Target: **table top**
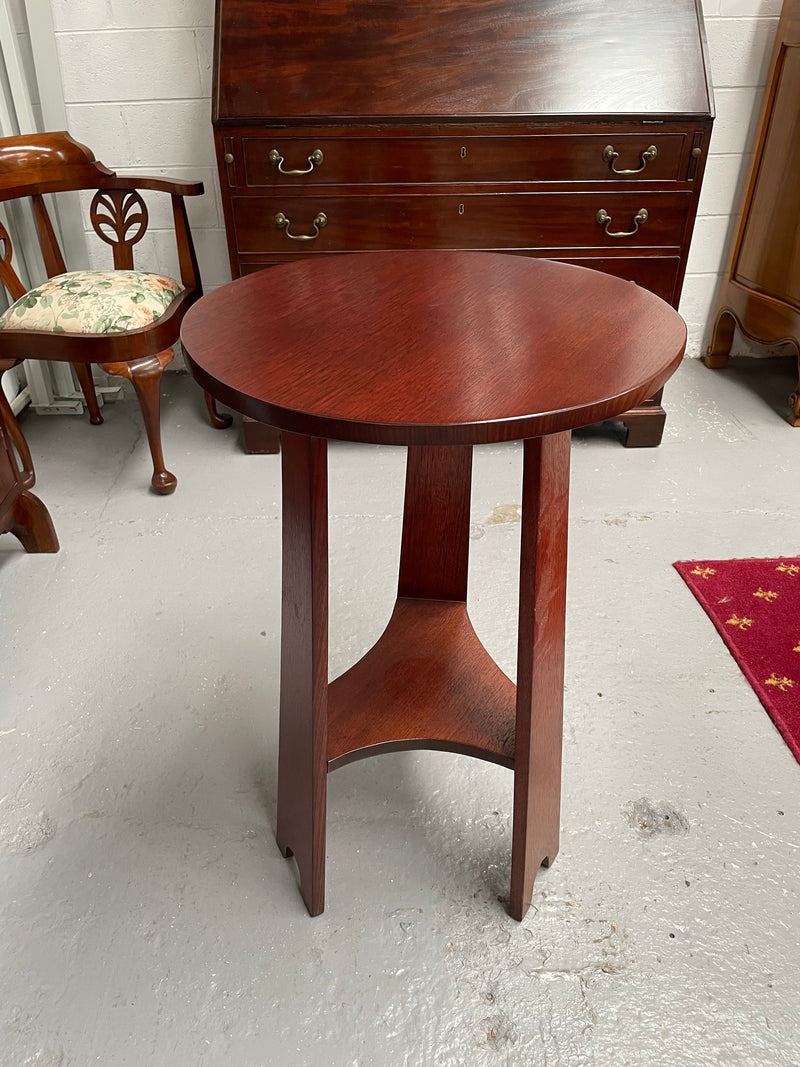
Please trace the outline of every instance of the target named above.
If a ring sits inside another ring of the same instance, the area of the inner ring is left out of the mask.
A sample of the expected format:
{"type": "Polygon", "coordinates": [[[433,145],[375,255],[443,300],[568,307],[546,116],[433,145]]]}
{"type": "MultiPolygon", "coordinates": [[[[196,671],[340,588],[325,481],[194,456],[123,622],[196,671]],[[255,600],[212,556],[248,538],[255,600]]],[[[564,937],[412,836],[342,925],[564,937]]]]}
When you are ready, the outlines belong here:
{"type": "Polygon", "coordinates": [[[423,118],[516,119],[535,116],[662,116],[709,115],[712,109],[704,51],[703,24],[698,0],[572,0],[560,3],[544,0],[406,0],[402,3],[372,0],[283,0],[277,5],[258,0],[217,0],[214,117],[217,122],[267,121],[308,122],[327,116],[362,121],[384,117],[400,122],[423,118]]]}
{"type": "Polygon", "coordinates": [[[568,264],[499,253],[454,251],[408,251],[310,257],[245,276],[203,297],[185,316],[180,336],[191,372],[202,387],[234,410],[282,430],[335,439],[388,444],[474,444],[518,439],[562,431],[616,417],[651,396],[677,368],[685,347],[686,327],[679,315],[660,298],[630,282],[568,264]]]}

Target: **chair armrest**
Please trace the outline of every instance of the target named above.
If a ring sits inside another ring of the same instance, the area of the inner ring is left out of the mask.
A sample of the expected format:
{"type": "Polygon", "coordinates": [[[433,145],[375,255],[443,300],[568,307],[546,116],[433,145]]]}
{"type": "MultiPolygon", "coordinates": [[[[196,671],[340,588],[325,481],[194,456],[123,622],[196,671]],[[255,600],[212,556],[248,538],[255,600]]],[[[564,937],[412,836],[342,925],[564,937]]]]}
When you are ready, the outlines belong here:
{"type": "Polygon", "coordinates": [[[168,178],[136,176],[126,177],[115,175],[98,185],[101,189],[136,190],[145,190],[165,192],[175,196],[188,196],[201,195],[204,191],[204,186],[202,182],[179,182],[168,178]]]}

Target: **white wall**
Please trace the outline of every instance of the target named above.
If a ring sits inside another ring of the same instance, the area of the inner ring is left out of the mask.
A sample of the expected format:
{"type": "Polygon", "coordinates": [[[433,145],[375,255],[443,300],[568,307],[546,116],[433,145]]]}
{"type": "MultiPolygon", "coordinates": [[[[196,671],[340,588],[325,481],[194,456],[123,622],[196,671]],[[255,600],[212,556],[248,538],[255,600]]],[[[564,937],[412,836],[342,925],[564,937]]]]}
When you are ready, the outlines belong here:
{"type": "MultiPolygon", "coordinates": [[[[11,25],[15,31],[18,54],[27,91],[26,100],[20,100],[20,114],[16,115],[13,129],[3,130],[4,135],[10,135],[20,132],[30,132],[28,118],[36,125],[41,124],[41,109],[39,104],[31,45],[24,5],[24,0],[5,0],[6,11],[11,25]]],[[[12,102],[9,110],[15,110],[12,102]]],[[[11,90],[12,101],[15,95],[11,90]]]]}
{"type": "MultiPolygon", "coordinates": [[[[205,288],[210,289],[229,279],[226,246],[213,152],[210,112],[213,0],[51,0],[69,129],[75,137],[89,145],[103,162],[115,169],[200,178],[208,190],[201,202],[189,205],[205,288]]],[[[741,180],[743,154],[749,149],[781,0],[703,0],[718,113],[681,308],[690,328],[689,355],[701,355],[741,180]]],[[[142,266],[168,271],[176,270],[165,232],[157,229],[146,252],[155,260],[142,266]]]]}
{"type": "MultiPolygon", "coordinates": [[[[214,0],[51,0],[69,132],[78,140],[88,145],[106,166],[127,173],[156,174],[204,181],[206,192],[202,198],[188,198],[187,205],[206,291],[231,280],[214,156],[210,109],[214,0]]],[[[151,227],[138,249],[137,266],[173,274],[177,272],[169,199],[158,195],[147,197],[151,213],[151,227]]],[[[108,250],[91,235],[90,260],[93,266],[107,266],[108,250]]]]}

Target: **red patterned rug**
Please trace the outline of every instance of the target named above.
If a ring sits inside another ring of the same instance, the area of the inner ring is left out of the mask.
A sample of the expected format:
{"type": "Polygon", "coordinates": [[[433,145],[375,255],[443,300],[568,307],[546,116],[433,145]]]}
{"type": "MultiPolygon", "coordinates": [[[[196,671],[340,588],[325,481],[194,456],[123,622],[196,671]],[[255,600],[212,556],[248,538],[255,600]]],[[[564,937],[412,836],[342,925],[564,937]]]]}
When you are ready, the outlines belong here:
{"type": "Polygon", "coordinates": [[[800,763],[800,557],[796,558],[748,559],[718,561],[678,561],[674,565],[712,621],[796,758],[800,763]]]}

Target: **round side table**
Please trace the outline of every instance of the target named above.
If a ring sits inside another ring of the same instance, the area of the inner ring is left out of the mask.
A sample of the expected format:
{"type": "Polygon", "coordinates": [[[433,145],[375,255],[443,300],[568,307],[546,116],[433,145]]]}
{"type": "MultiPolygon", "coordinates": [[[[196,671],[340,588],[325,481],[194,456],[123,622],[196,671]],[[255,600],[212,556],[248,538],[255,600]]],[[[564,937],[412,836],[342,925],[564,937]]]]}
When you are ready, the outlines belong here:
{"type": "Polygon", "coordinates": [[[536,870],[556,857],[559,839],[570,430],[627,412],[661,387],[681,362],[686,340],[685,324],[668,304],[634,284],[576,266],[498,253],[414,251],[308,258],[243,277],[201,299],[186,315],[181,336],[190,369],[201,386],[224,404],[282,431],[283,525],[283,583],[277,840],[284,855],[297,857],[302,896],[312,916],[324,909],[327,773],[353,760],[395,749],[434,748],[469,754],[514,769],[510,914],[520,920],[530,904],[536,870]],[[328,683],[327,439],[408,446],[408,456],[397,602],[385,632],[366,655],[340,677],[328,683]],[[524,439],[517,685],[496,666],[473,630],[466,607],[472,446],[524,439]]]}

